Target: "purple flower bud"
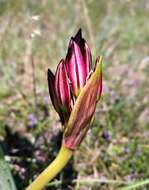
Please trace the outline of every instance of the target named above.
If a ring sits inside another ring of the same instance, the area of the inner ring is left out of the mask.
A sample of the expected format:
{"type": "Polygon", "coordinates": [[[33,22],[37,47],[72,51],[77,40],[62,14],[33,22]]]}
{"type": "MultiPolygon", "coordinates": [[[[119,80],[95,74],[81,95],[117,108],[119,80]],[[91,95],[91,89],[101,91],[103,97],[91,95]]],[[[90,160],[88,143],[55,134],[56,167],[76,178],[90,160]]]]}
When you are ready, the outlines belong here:
{"type": "Polygon", "coordinates": [[[63,143],[66,147],[71,149],[73,150],[77,148],[79,146],[87,132],[89,128],[89,125],[91,121],[93,115],[95,111],[97,102],[98,90],[100,82],[101,68],[101,59],[98,59],[98,61],[95,70],[92,74],[91,76],[86,83],[86,84],[81,91],[80,94],[77,99],[72,110],[72,112],[68,121],[68,123],[64,133],[63,142],[63,143]]]}
{"type": "Polygon", "coordinates": [[[55,84],[55,90],[56,96],[58,100],[61,107],[63,107],[63,106],[68,108],[69,111],[71,98],[70,95],[70,87],[68,82],[68,78],[64,62],[64,60],[61,60],[57,68],[55,76],[55,81],[54,86],[55,84]]]}
{"type": "Polygon", "coordinates": [[[61,119],[62,124],[63,124],[68,120],[71,110],[71,101],[70,88],[67,74],[64,62],[64,60],[61,60],[57,68],[55,76],[54,76],[52,72],[48,69],[48,77],[49,91],[52,103],[56,111],[58,112],[61,119]]]}
{"type": "Polygon", "coordinates": [[[73,150],[77,148],[80,144],[89,128],[89,125],[96,108],[96,104],[100,97],[102,92],[102,58],[98,57],[96,61],[95,67],[93,70],[91,67],[91,53],[89,48],[86,42],[82,37],[81,28],[75,36],[71,38],[68,49],[67,55],[65,60],[61,60],[57,68],[55,76],[49,69],[48,71],[48,75],[49,91],[52,103],[55,109],[58,113],[61,119],[62,124],[64,124],[64,129],[63,142],[64,146],[73,150]]]}
{"type": "Polygon", "coordinates": [[[82,37],[81,28],[76,35],[76,36],[71,38],[69,45],[68,51],[66,57],[66,67],[68,74],[68,76],[71,82],[72,90],[73,94],[77,97],[79,95],[80,91],[85,84],[86,82],[87,77],[91,69],[91,53],[89,48],[86,42],[82,37]]]}

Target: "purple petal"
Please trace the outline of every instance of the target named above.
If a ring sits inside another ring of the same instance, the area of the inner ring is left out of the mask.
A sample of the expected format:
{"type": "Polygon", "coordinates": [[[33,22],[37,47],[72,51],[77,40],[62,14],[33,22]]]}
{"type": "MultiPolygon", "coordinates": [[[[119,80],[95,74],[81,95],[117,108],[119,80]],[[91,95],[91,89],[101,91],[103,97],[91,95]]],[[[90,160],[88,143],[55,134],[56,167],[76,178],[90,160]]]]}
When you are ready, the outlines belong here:
{"type": "Polygon", "coordinates": [[[66,66],[69,78],[72,83],[72,89],[73,93],[77,96],[78,91],[83,87],[86,81],[87,74],[86,71],[86,65],[84,64],[84,60],[81,53],[80,48],[76,42],[72,40],[71,39],[68,51],[66,58],[66,66]]]}
{"type": "Polygon", "coordinates": [[[64,60],[62,59],[59,64],[56,71],[55,78],[55,87],[56,95],[60,103],[60,104],[66,106],[69,110],[71,100],[70,89],[68,78],[65,66],[64,60]]]}
{"type": "Polygon", "coordinates": [[[76,37],[72,37],[72,41],[73,41],[79,46],[81,53],[83,57],[84,62],[85,61],[85,57],[86,51],[85,44],[86,42],[84,38],[82,38],[82,33],[81,29],[79,29],[76,35],[74,36],[76,37]]]}
{"type": "Polygon", "coordinates": [[[55,89],[54,85],[55,77],[51,70],[49,68],[48,70],[48,74],[47,72],[48,76],[47,75],[48,79],[48,84],[50,97],[53,105],[57,112],[59,111],[59,105],[57,104],[59,104],[55,94],[55,89]]]}
{"type": "Polygon", "coordinates": [[[90,72],[91,68],[91,52],[89,47],[84,38],[82,38],[82,32],[80,28],[74,38],[72,38],[78,45],[80,48],[86,67],[86,70],[87,74],[90,72]]]}

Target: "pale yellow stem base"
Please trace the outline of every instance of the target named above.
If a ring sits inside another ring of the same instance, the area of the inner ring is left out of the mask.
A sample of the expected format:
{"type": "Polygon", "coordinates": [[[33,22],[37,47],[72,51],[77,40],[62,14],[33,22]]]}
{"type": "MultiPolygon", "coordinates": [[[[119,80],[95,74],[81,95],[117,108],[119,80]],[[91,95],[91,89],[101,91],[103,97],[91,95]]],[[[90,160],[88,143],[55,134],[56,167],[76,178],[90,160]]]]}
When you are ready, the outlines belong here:
{"type": "Polygon", "coordinates": [[[73,151],[69,149],[62,145],[62,146],[57,156],[53,162],[36,178],[26,189],[27,190],[42,190],[48,183],[50,181],[60,172],[67,163],[71,157],[73,153],[73,151]]]}

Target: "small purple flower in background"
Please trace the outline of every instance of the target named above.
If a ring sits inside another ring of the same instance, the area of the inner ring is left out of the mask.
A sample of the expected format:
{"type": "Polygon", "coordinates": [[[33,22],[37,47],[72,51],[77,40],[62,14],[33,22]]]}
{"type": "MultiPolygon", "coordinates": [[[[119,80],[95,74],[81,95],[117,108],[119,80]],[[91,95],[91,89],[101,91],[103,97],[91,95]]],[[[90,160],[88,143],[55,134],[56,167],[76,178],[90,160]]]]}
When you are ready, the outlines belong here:
{"type": "Polygon", "coordinates": [[[29,114],[27,120],[28,118],[28,126],[29,128],[33,128],[38,124],[38,120],[37,119],[33,113],[31,113],[29,114]]]}
{"type": "Polygon", "coordinates": [[[45,104],[45,105],[49,104],[49,96],[48,95],[44,95],[43,100],[45,104]]]}
{"type": "Polygon", "coordinates": [[[129,148],[127,147],[124,148],[124,153],[127,154],[129,153],[129,148]]]}
{"type": "Polygon", "coordinates": [[[36,150],[34,153],[35,158],[38,162],[42,163],[43,161],[43,163],[46,162],[48,158],[47,159],[47,155],[43,154],[45,153],[41,151],[43,150],[36,150]]]}
{"type": "Polygon", "coordinates": [[[26,169],[23,167],[16,164],[14,166],[15,173],[16,171],[17,173],[22,180],[25,180],[26,176],[26,169]]]}
{"type": "Polygon", "coordinates": [[[135,180],[137,176],[136,174],[128,174],[130,175],[126,175],[124,178],[124,180],[128,183],[129,183],[135,180]]]}
{"type": "Polygon", "coordinates": [[[105,140],[110,141],[112,138],[112,133],[109,131],[104,131],[102,135],[102,136],[105,140]]]}

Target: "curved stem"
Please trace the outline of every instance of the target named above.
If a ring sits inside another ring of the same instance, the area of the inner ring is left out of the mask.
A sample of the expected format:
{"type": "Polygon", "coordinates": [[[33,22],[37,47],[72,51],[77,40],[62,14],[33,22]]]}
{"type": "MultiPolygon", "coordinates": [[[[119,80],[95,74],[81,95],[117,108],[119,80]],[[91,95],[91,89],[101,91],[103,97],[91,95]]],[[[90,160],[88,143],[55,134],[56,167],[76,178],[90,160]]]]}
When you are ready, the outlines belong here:
{"type": "Polygon", "coordinates": [[[67,163],[71,157],[73,153],[73,151],[67,148],[63,145],[62,145],[60,150],[57,156],[53,162],[36,178],[26,189],[27,190],[40,190],[44,188],[48,183],[51,180],[60,172],[67,163]]]}

